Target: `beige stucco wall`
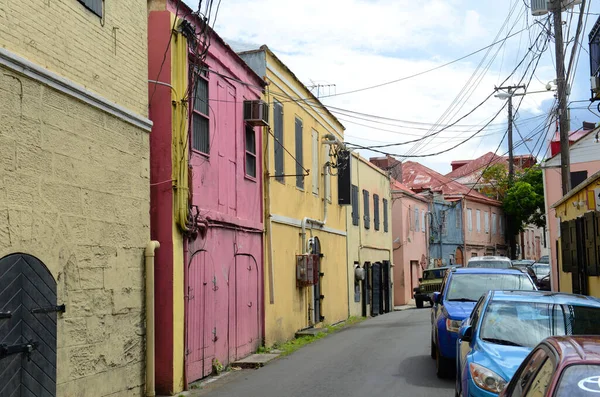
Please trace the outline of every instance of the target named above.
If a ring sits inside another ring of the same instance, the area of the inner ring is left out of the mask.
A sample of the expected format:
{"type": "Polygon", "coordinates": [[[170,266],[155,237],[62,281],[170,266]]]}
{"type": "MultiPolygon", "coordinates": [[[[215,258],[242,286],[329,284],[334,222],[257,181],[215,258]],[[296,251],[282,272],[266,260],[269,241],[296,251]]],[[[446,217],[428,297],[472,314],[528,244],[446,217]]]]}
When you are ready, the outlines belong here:
{"type": "MultiPolygon", "coordinates": [[[[352,164],[351,176],[352,184],[358,187],[358,195],[359,225],[352,225],[352,206],[347,206],[347,216],[348,278],[348,290],[349,312],[350,316],[360,316],[362,312],[362,289],[361,292],[361,301],[355,302],[355,289],[354,264],[356,260],[362,268],[365,262],[381,262],[385,260],[393,263],[392,246],[392,220],[390,180],[387,174],[367,161],[356,153],[352,153],[352,164]],[[365,229],[364,224],[364,212],[363,189],[369,191],[369,205],[370,229],[365,229]],[[379,197],[379,230],[375,230],[373,197],[376,193],[379,197]],[[388,226],[388,231],[384,232],[383,199],[387,200],[388,226]]],[[[394,267],[389,278],[393,282],[394,267]]],[[[391,289],[393,293],[393,283],[391,289]]]]}
{"type": "Polygon", "coordinates": [[[144,389],[145,322],[143,312],[144,263],[143,250],[149,239],[149,137],[147,129],[123,121],[127,112],[145,124],[147,109],[147,68],[146,1],[106,2],[106,19],[102,21],[75,0],[50,1],[21,0],[0,2],[0,47],[5,51],[2,62],[14,55],[33,63],[42,70],[35,78],[25,76],[8,67],[0,66],[0,235],[0,258],[18,251],[35,256],[47,266],[57,282],[58,303],[66,304],[66,312],[57,316],[57,396],[141,396],[144,389]],[[49,87],[45,70],[57,74],[63,88],[59,91],[49,87]],[[115,104],[127,109],[115,115],[100,110],[100,106],[115,104]],[[74,98],[74,94],[87,91],[90,104],[74,98]]]}
{"type": "MultiPolygon", "coordinates": [[[[465,228],[467,249],[465,255],[467,260],[473,256],[481,256],[490,254],[494,254],[493,250],[496,246],[505,244],[505,240],[502,233],[506,226],[503,218],[502,221],[502,231],[500,225],[500,219],[503,215],[501,207],[477,202],[469,199],[466,204],[466,209],[464,215],[464,222],[465,228]],[[468,209],[472,209],[472,227],[469,229],[468,214],[468,209]],[[477,230],[477,210],[480,210],[480,231],[477,230]],[[492,214],[496,214],[496,230],[494,234],[493,227],[492,214]],[[487,211],[489,229],[486,233],[485,224],[485,217],[487,211]]],[[[500,252],[495,253],[499,255],[504,254],[500,252]]]]}

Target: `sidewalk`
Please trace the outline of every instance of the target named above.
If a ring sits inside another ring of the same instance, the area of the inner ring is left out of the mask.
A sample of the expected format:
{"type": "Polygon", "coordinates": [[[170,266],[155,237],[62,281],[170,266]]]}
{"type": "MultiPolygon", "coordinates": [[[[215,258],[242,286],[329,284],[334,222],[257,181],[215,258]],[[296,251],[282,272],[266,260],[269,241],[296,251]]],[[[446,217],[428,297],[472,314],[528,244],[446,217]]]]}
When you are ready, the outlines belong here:
{"type": "Polygon", "coordinates": [[[416,308],[416,305],[414,299],[411,299],[408,304],[399,306],[394,306],[394,311],[401,311],[408,310],[416,308]]]}

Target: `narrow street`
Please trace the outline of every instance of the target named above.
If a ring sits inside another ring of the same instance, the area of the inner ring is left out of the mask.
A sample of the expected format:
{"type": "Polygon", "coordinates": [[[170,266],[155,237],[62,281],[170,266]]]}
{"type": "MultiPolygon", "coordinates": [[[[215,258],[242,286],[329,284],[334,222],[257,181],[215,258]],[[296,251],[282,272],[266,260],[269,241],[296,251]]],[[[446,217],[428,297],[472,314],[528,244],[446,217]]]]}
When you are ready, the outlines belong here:
{"type": "Polygon", "coordinates": [[[324,397],[341,396],[345,397],[452,396],[454,385],[454,380],[439,380],[435,374],[435,362],[429,357],[430,310],[426,308],[395,312],[374,318],[329,336],[303,348],[289,356],[277,360],[258,370],[246,370],[230,374],[215,382],[204,386],[202,390],[192,390],[192,396],[231,397],[241,396],[282,397],[324,397]]]}

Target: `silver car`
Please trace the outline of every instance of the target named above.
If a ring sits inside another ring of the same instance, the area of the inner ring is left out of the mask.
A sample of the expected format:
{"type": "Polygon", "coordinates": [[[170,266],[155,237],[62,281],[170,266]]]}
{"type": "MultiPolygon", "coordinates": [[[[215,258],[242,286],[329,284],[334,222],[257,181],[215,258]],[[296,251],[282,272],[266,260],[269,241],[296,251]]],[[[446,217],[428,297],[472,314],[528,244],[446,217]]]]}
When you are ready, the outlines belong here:
{"type": "Polygon", "coordinates": [[[467,267],[474,268],[496,268],[501,269],[508,268],[512,267],[512,261],[508,257],[502,256],[483,256],[479,257],[473,257],[468,260],[467,267]]]}

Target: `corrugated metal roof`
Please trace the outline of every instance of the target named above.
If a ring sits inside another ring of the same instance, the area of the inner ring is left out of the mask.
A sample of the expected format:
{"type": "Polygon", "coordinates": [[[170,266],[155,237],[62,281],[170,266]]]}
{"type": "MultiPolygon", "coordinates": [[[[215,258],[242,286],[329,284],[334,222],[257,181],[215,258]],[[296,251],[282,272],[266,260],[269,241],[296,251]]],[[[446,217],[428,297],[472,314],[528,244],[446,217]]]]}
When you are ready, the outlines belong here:
{"type": "Polygon", "coordinates": [[[456,179],[461,178],[460,183],[476,183],[483,171],[489,166],[496,164],[505,164],[508,168],[508,161],[506,157],[499,156],[492,152],[489,152],[478,158],[473,160],[467,160],[465,165],[445,175],[447,177],[451,179],[456,179]]]}

